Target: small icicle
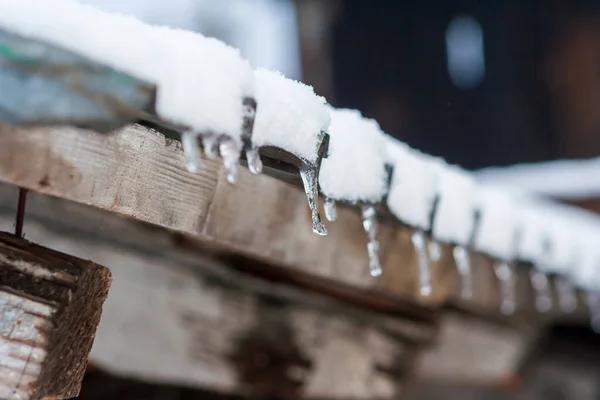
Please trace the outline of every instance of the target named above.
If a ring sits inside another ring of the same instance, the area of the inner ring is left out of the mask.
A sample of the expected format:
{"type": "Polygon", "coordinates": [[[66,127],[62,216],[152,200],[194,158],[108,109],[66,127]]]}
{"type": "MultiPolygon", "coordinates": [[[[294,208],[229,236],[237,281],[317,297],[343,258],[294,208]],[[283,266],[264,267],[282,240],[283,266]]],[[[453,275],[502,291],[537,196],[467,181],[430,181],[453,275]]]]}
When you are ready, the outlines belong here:
{"type": "Polygon", "coordinates": [[[379,277],[382,273],[382,269],[379,258],[379,243],[377,239],[377,228],[376,211],[374,205],[364,205],[362,208],[363,227],[367,235],[367,245],[369,260],[370,273],[372,277],[379,277]]]}
{"type": "Polygon", "coordinates": [[[586,293],[586,300],[589,311],[590,319],[590,325],[593,331],[600,334],[600,294],[593,291],[591,291],[586,293]]]}
{"type": "Polygon", "coordinates": [[[190,131],[186,131],[181,134],[181,139],[183,147],[186,166],[187,170],[191,173],[198,173],[201,167],[202,163],[198,146],[198,135],[190,131]]]}
{"type": "Polygon", "coordinates": [[[257,175],[262,173],[263,165],[260,157],[258,148],[251,148],[246,151],[246,157],[249,169],[251,173],[257,175]]]}
{"type": "Polygon", "coordinates": [[[532,269],[530,272],[530,280],[533,288],[535,292],[535,304],[537,311],[542,312],[547,312],[551,309],[552,305],[552,299],[550,289],[549,281],[546,275],[538,270],[532,269]]]}
{"type": "Polygon", "coordinates": [[[496,276],[500,283],[501,301],[501,312],[506,315],[510,315],[514,313],[516,309],[516,301],[515,280],[512,263],[507,261],[497,261],[494,265],[494,271],[496,276]]]}
{"type": "Polygon", "coordinates": [[[471,265],[470,254],[467,248],[463,246],[455,246],[453,249],[453,257],[458,271],[460,276],[461,284],[461,297],[466,300],[471,299],[473,295],[473,282],[471,270],[471,265]]]}
{"type": "Polygon", "coordinates": [[[318,195],[317,170],[313,164],[303,163],[299,170],[303,183],[304,188],[312,215],[312,226],[313,232],[319,235],[327,235],[327,229],[322,223],[320,218],[318,206],[318,195]]]}
{"type": "Polygon", "coordinates": [[[429,259],[434,262],[438,262],[441,259],[442,255],[442,248],[440,244],[436,241],[432,239],[428,242],[428,249],[429,259]]]}
{"type": "Polygon", "coordinates": [[[557,293],[558,299],[559,307],[562,312],[569,313],[573,312],[577,307],[577,301],[578,303],[575,287],[567,277],[563,276],[557,276],[555,280],[555,285],[557,293]]]}
{"type": "Polygon", "coordinates": [[[203,136],[202,140],[205,156],[209,159],[214,160],[218,158],[219,154],[219,142],[218,138],[214,135],[203,136]]]}
{"type": "Polygon", "coordinates": [[[325,216],[328,221],[333,222],[337,219],[337,210],[335,200],[332,199],[328,197],[324,197],[324,208],[325,216]]]}
{"type": "Polygon", "coordinates": [[[417,253],[419,273],[419,286],[421,295],[426,296],[430,295],[432,291],[430,279],[430,269],[426,246],[426,240],[425,233],[420,230],[415,230],[412,235],[411,238],[412,243],[417,253]]]}
{"type": "Polygon", "coordinates": [[[232,184],[237,181],[238,168],[239,156],[239,149],[236,143],[232,140],[228,140],[226,139],[221,142],[219,147],[221,156],[227,173],[227,180],[232,184]]]}

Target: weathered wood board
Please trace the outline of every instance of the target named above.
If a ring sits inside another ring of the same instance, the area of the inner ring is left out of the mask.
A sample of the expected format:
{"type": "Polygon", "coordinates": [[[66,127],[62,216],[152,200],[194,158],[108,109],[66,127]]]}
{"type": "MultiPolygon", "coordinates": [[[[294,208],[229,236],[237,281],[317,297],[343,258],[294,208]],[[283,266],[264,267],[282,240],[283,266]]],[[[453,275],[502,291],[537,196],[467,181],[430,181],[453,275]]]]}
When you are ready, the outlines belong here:
{"type": "MultiPolygon", "coordinates": [[[[153,331],[157,335],[149,340],[155,349],[190,349],[189,336],[187,324],[166,306],[161,306],[160,319],[146,309],[124,308],[121,301],[133,292],[142,299],[150,297],[151,289],[143,291],[141,285],[167,286],[161,292],[177,298],[197,299],[199,308],[205,287],[202,283],[194,284],[193,279],[214,281],[214,276],[248,290],[257,291],[256,280],[245,274],[237,275],[240,259],[224,257],[218,263],[208,258],[212,253],[164,230],[126,218],[110,212],[41,195],[29,193],[25,234],[34,241],[75,254],[81,253],[114,269],[115,280],[105,313],[105,322],[100,329],[99,343],[108,342],[107,349],[92,352],[92,359],[114,373],[167,383],[183,383],[197,387],[205,387],[206,381],[193,380],[192,372],[182,375],[180,368],[173,368],[171,364],[186,366],[185,371],[206,368],[186,359],[187,350],[178,350],[166,355],[157,350],[149,351],[139,340],[127,339],[139,333],[130,327],[131,336],[120,336],[122,341],[111,347],[115,337],[112,326],[124,318],[111,315],[111,310],[153,319],[142,324],[146,338],[153,331]],[[185,281],[185,293],[161,282],[185,281]],[[165,336],[165,328],[151,329],[154,323],[171,327],[177,334],[165,336]],[[153,351],[166,363],[151,363],[153,351]],[[116,354],[118,361],[124,356],[126,363],[116,365],[111,359],[116,354]],[[134,291],[125,287],[141,288],[134,291]],[[152,275],[151,283],[145,280],[152,275]]],[[[331,315],[332,321],[343,317],[382,328],[381,320],[394,327],[394,335],[409,352],[424,348],[426,361],[418,371],[419,376],[440,381],[455,381],[460,378],[464,382],[481,384],[500,381],[513,372],[532,333],[537,331],[540,321],[521,314],[510,320],[513,327],[488,321],[497,308],[492,270],[485,270],[486,260],[475,260],[482,269],[476,275],[476,282],[488,282],[479,295],[480,307],[473,307],[481,316],[441,319],[441,337],[436,339],[432,324],[436,322],[433,314],[424,309],[415,314],[409,311],[419,308],[396,302],[388,302],[370,295],[369,301],[355,294],[361,291],[344,288],[341,284],[268,266],[259,269],[265,279],[258,279],[261,293],[284,299],[297,299],[297,291],[311,293],[311,299],[322,297],[313,291],[322,292],[329,301],[310,302],[304,295],[299,303],[320,309],[329,304],[320,315],[331,315]],[[449,356],[464,345],[463,337],[475,335],[476,339],[469,368],[456,368],[458,360],[449,356]],[[518,344],[512,352],[493,353],[506,342],[518,344]],[[337,306],[331,311],[332,301],[347,304],[341,308],[337,306]],[[523,330],[523,319],[534,326],[523,330]],[[495,360],[495,366],[489,364],[495,353],[500,358],[495,360]],[[345,295],[350,290],[353,296],[345,295]],[[275,283],[266,285],[264,281],[275,283]],[[433,347],[428,349],[433,339],[433,347]]],[[[18,189],[0,184],[0,229],[12,228],[18,189]]],[[[220,291],[241,302],[241,294],[230,289],[220,291]]],[[[521,288],[521,301],[527,301],[527,288],[521,288]]],[[[405,353],[406,365],[410,365],[410,355],[405,353]]],[[[243,262],[258,264],[258,261],[246,260],[243,262]]],[[[145,303],[141,299],[134,304],[145,303]]],[[[150,299],[148,305],[157,301],[150,299]]]]}
{"type": "MultiPolygon", "coordinates": [[[[168,232],[133,220],[120,218],[115,214],[46,197],[31,195],[24,232],[31,240],[68,253],[87,257],[111,267],[114,279],[91,355],[91,362],[112,373],[150,381],[178,384],[230,393],[264,396],[268,394],[317,398],[397,398],[405,375],[410,370],[413,345],[431,342],[436,331],[435,322],[419,322],[396,314],[392,316],[363,309],[301,288],[250,276],[206,256],[200,251],[181,247],[168,232]]],[[[12,223],[12,212],[0,200],[0,228],[9,228],[12,223]]]]}
{"type": "Polygon", "coordinates": [[[464,315],[454,312],[446,312],[440,322],[440,333],[433,345],[424,351],[417,367],[418,375],[433,381],[458,384],[486,386],[499,384],[513,377],[519,369],[531,346],[538,338],[543,330],[542,326],[533,324],[529,326],[522,324],[518,327],[499,324],[476,317],[464,315]]]}
{"type": "MultiPolygon", "coordinates": [[[[181,233],[188,239],[235,254],[242,254],[249,259],[261,260],[273,266],[281,267],[278,274],[289,280],[317,282],[310,277],[324,278],[317,290],[328,290],[332,287],[342,287],[348,298],[359,296],[361,302],[375,306],[400,304],[410,299],[435,308],[457,297],[458,279],[449,247],[445,247],[442,260],[432,263],[433,294],[427,298],[419,295],[415,252],[410,241],[410,230],[392,221],[383,221],[379,235],[384,274],[379,280],[368,276],[366,241],[358,213],[350,207],[340,207],[338,221],[328,225],[329,236],[321,237],[311,233],[309,212],[304,194],[297,188],[268,176],[253,176],[245,168],[241,169],[238,184],[228,184],[221,170],[220,162],[207,161],[200,174],[194,175],[185,171],[181,144],[141,125],[133,125],[108,136],[69,127],[29,129],[19,129],[0,125],[0,180],[9,183],[130,217],[181,233]]],[[[499,295],[490,260],[480,255],[473,254],[473,268],[475,283],[474,297],[468,302],[458,301],[460,305],[479,313],[498,316],[499,295]]],[[[558,314],[541,315],[534,309],[526,269],[519,267],[518,314],[542,319],[555,318],[558,314]]]]}
{"type": "Polygon", "coordinates": [[[38,400],[46,397],[57,398],[69,398],[78,395],[87,363],[87,358],[91,348],[111,280],[110,272],[102,266],[35,245],[23,239],[4,233],[0,233],[0,399],[11,399],[38,400]]]}
{"type": "Polygon", "coordinates": [[[417,287],[415,257],[409,238],[409,231],[395,223],[384,223],[380,230],[381,256],[384,266],[384,276],[376,280],[369,277],[365,234],[358,214],[353,209],[341,207],[337,222],[328,225],[329,235],[323,238],[312,233],[306,198],[300,190],[268,176],[254,176],[243,168],[235,186],[227,183],[219,162],[207,161],[200,174],[194,176],[185,170],[182,150],[179,142],[167,139],[162,134],[135,124],[108,136],[69,127],[21,129],[0,125],[0,181],[104,209],[197,237],[209,243],[217,243],[285,267],[346,283],[358,288],[377,288],[392,294],[409,297],[431,304],[441,304],[448,294],[449,278],[447,263],[432,263],[433,295],[420,299],[417,287]]]}

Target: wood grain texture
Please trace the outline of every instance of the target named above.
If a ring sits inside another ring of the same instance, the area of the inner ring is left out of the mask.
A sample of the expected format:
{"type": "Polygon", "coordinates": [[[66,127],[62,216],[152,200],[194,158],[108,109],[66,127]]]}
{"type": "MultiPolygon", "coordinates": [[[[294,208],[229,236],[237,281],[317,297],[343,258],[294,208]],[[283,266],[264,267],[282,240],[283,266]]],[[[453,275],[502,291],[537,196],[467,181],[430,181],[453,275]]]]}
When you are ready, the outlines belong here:
{"type": "MultiPolygon", "coordinates": [[[[182,248],[169,232],[129,219],[124,219],[113,213],[45,197],[31,195],[24,231],[28,238],[51,248],[90,258],[99,263],[110,265],[114,279],[91,355],[91,362],[110,373],[156,382],[178,384],[226,393],[263,397],[267,395],[310,398],[396,398],[401,390],[404,377],[412,364],[405,358],[416,342],[431,342],[437,329],[433,322],[428,323],[366,310],[294,285],[271,281],[243,273],[195,249],[182,248]]],[[[0,227],[12,224],[11,214],[0,201],[0,227]]]]}
{"type": "MultiPolygon", "coordinates": [[[[246,168],[241,168],[238,184],[230,185],[225,179],[220,162],[207,161],[198,176],[185,171],[181,144],[141,125],[133,125],[108,136],[69,127],[56,128],[18,129],[0,125],[0,180],[12,184],[116,213],[174,231],[210,247],[218,247],[232,254],[241,254],[250,259],[261,260],[290,272],[278,274],[297,283],[311,281],[310,277],[323,278],[318,290],[328,290],[326,281],[355,289],[353,294],[344,288],[346,299],[371,304],[400,304],[415,301],[425,306],[436,308],[449,301],[474,312],[500,318],[498,285],[489,259],[477,254],[472,254],[475,292],[472,300],[465,302],[458,299],[458,278],[449,247],[445,246],[442,259],[431,264],[433,292],[429,297],[419,296],[415,253],[410,240],[410,230],[395,221],[383,220],[379,234],[383,272],[382,278],[372,279],[368,274],[366,239],[358,213],[351,207],[340,207],[338,221],[328,224],[329,235],[325,237],[314,235],[310,228],[310,215],[304,194],[297,188],[268,176],[253,176],[246,168]]],[[[544,316],[534,311],[530,285],[525,268],[519,265],[518,315],[542,320],[567,317],[554,312],[544,316]]],[[[581,319],[581,311],[575,317],[581,319]]]]}
{"type": "Polygon", "coordinates": [[[238,183],[234,185],[227,183],[219,162],[206,161],[200,174],[194,176],[185,170],[182,150],[179,142],[167,139],[162,134],[136,124],[108,136],[68,127],[23,130],[0,125],[0,181],[118,213],[196,237],[259,258],[267,259],[274,264],[339,281],[357,288],[373,288],[394,295],[416,299],[426,304],[439,305],[447,297],[449,286],[447,276],[448,266],[445,262],[433,267],[433,296],[419,298],[415,278],[415,257],[407,230],[396,223],[383,223],[380,232],[384,272],[382,277],[376,280],[369,277],[365,235],[358,213],[350,207],[340,207],[338,221],[328,225],[329,236],[321,237],[311,233],[309,213],[304,194],[297,188],[267,176],[254,176],[245,168],[241,169],[238,183]]]}
{"type": "Polygon", "coordinates": [[[0,398],[38,400],[46,397],[59,398],[75,397],[79,392],[88,357],[100,318],[103,303],[110,285],[110,272],[104,267],[39,246],[5,233],[0,234],[0,398]]]}

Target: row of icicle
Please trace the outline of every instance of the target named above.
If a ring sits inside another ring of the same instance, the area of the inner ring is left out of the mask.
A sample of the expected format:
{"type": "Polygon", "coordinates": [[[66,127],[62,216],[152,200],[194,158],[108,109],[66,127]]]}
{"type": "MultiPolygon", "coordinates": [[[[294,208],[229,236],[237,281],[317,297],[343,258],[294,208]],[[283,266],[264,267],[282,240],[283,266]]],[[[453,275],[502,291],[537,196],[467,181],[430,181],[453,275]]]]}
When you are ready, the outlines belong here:
{"type": "Polygon", "coordinates": [[[482,185],[468,172],[412,149],[382,132],[376,121],[363,117],[359,111],[333,108],[309,86],[286,78],[280,73],[252,67],[236,50],[219,41],[192,32],[145,24],[131,17],[108,13],[68,0],[1,0],[0,5],[0,26],[17,34],[48,42],[157,85],[156,114],[164,121],[185,127],[181,134],[187,169],[194,174],[202,169],[201,145],[207,158],[222,158],[229,182],[236,182],[240,153],[244,152],[251,173],[260,174],[262,167],[259,150],[268,146],[280,149],[296,157],[312,215],[312,230],[321,236],[328,233],[319,216],[318,198],[323,196],[326,220],[335,221],[337,201],[359,206],[367,239],[370,274],[375,277],[382,274],[377,237],[377,210],[384,205],[400,221],[413,228],[412,243],[418,255],[419,285],[422,296],[431,294],[429,262],[440,258],[440,243],[449,244],[461,279],[462,297],[467,299],[473,296],[470,250],[479,251],[496,259],[494,270],[500,283],[502,312],[509,314],[516,311],[514,265],[518,261],[532,263],[531,283],[536,293],[536,308],[542,312],[553,306],[548,274],[557,274],[556,289],[561,311],[572,311],[577,305],[575,286],[586,290],[596,327],[600,317],[600,304],[595,293],[600,284],[596,264],[600,259],[595,243],[600,225],[595,217],[525,195],[482,185]]]}

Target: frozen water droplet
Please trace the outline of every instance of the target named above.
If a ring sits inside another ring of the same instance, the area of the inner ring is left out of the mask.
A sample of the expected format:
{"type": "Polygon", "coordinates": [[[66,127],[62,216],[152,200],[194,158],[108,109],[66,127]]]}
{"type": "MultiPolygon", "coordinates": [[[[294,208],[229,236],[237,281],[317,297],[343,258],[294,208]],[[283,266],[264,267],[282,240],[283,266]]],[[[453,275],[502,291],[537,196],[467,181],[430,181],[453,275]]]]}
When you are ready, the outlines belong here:
{"type": "Polygon", "coordinates": [[[374,205],[366,205],[362,207],[363,226],[367,236],[367,247],[369,259],[370,276],[377,277],[382,274],[382,269],[379,258],[379,244],[377,240],[377,228],[376,211],[374,205]]]}
{"type": "Polygon", "coordinates": [[[240,151],[238,145],[232,140],[226,139],[221,142],[219,147],[221,156],[223,160],[224,166],[227,173],[227,180],[232,184],[237,181],[239,154],[240,151]]]}
{"type": "Polygon", "coordinates": [[[426,249],[426,238],[424,232],[419,230],[415,230],[412,235],[411,238],[412,243],[417,253],[419,276],[419,286],[421,295],[426,296],[430,295],[432,291],[430,279],[430,270],[428,257],[426,249]]]}
{"type": "Polygon", "coordinates": [[[335,200],[332,199],[328,197],[324,197],[324,210],[326,218],[328,221],[333,222],[337,219],[337,210],[335,200]]]}
{"type": "Polygon", "coordinates": [[[551,309],[552,305],[552,301],[549,283],[547,276],[543,273],[534,269],[530,271],[530,280],[533,288],[535,292],[535,303],[536,309],[540,312],[547,312],[551,309]]]}
{"type": "Polygon", "coordinates": [[[466,300],[471,299],[473,295],[473,282],[471,270],[471,265],[470,254],[468,250],[463,246],[455,246],[453,249],[453,257],[458,271],[460,276],[461,284],[461,297],[466,300]]]}
{"type": "Polygon", "coordinates": [[[246,151],[246,156],[249,170],[254,174],[257,175],[262,173],[263,165],[259,153],[258,148],[252,148],[246,151]]]}
{"type": "Polygon", "coordinates": [[[314,165],[307,163],[303,163],[299,171],[302,179],[304,188],[312,215],[312,226],[313,232],[319,235],[327,235],[327,229],[322,223],[320,218],[318,206],[318,184],[317,169],[314,165]]]}
{"type": "Polygon", "coordinates": [[[198,137],[195,133],[188,131],[181,133],[181,139],[183,147],[186,166],[187,170],[192,173],[196,173],[199,172],[202,162],[200,157],[200,153],[198,147],[198,137]]]}
{"type": "Polygon", "coordinates": [[[590,317],[590,325],[593,331],[600,334],[600,294],[596,292],[588,292],[586,295],[586,300],[589,311],[590,317]]]}
{"type": "Polygon", "coordinates": [[[577,307],[577,302],[578,302],[575,288],[571,281],[567,277],[563,276],[557,276],[555,280],[555,285],[557,293],[558,299],[559,307],[562,312],[569,313],[574,311],[577,307]]]}
{"type": "Polygon", "coordinates": [[[438,262],[441,259],[442,255],[442,248],[440,244],[436,241],[432,239],[428,243],[428,247],[429,259],[434,262],[438,262]]]}
{"type": "Polygon", "coordinates": [[[497,261],[494,265],[494,272],[500,284],[501,304],[500,308],[502,313],[506,315],[510,315],[514,313],[516,309],[516,302],[515,281],[512,262],[504,261],[497,261]]]}
{"type": "Polygon", "coordinates": [[[207,158],[213,160],[217,159],[219,155],[219,141],[217,136],[213,135],[209,135],[202,138],[203,148],[204,148],[204,152],[207,158]]]}

